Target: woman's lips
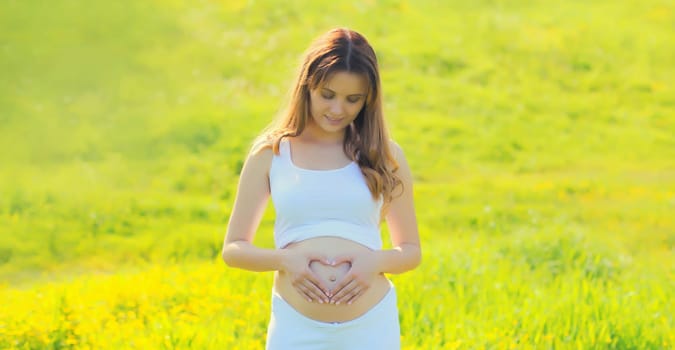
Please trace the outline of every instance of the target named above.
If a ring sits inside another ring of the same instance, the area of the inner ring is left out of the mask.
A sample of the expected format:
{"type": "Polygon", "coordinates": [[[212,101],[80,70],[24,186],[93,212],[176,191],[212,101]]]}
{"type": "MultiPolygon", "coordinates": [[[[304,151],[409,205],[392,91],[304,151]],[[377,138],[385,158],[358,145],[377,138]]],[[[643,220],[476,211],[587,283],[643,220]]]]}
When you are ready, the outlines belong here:
{"type": "Polygon", "coordinates": [[[326,115],[324,116],[329,123],[334,124],[340,124],[342,122],[343,118],[330,118],[330,117],[326,115]]]}

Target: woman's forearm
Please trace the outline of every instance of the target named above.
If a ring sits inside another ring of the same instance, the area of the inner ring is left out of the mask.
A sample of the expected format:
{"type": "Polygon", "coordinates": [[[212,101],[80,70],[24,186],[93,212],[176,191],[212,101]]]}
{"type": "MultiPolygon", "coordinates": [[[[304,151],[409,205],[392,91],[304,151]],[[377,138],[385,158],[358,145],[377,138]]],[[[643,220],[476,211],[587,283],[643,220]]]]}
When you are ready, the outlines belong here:
{"type": "Polygon", "coordinates": [[[383,273],[399,274],[416,268],[421,263],[421,251],[419,245],[410,243],[404,243],[399,246],[389,249],[377,251],[377,258],[379,270],[383,273]]]}
{"type": "Polygon", "coordinates": [[[228,266],[257,272],[276,271],[281,269],[284,250],[269,249],[257,247],[247,241],[234,241],[224,245],[222,252],[222,257],[224,261],[228,266]]]}

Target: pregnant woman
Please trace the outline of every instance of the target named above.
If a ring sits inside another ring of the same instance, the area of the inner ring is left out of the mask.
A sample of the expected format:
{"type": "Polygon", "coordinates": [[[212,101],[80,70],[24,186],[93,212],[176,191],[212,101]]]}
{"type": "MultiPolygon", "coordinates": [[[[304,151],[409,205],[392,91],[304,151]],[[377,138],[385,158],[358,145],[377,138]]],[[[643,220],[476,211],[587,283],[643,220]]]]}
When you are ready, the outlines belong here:
{"type": "Polygon", "coordinates": [[[399,274],[416,268],[422,259],[413,199],[411,171],[400,147],[389,139],[383,116],[381,87],[376,55],[367,40],[356,31],[340,28],[329,31],[314,42],[305,55],[286,110],[254,143],[241,172],[237,194],[227,229],[222,256],[228,266],[254,271],[275,271],[274,286],[271,295],[271,314],[265,347],[270,350],[337,349],[400,349],[397,297],[394,286],[384,274],[399,274]],[[275,210],[274,240],[276,250],[253,246],[254,235],[271,196],[275,210]],[[389,229],[392,249],[383,249],[379,225],[385,218],[389,229]]]}

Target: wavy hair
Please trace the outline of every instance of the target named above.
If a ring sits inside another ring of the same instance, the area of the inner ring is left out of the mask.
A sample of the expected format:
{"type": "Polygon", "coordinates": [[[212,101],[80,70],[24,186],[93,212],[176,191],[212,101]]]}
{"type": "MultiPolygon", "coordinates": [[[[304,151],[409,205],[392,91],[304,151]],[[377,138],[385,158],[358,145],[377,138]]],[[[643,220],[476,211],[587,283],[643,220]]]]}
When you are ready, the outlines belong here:
{"type": "Polygon", "coordinates": [[[368,91],[365,103],[355,119],[345,131],[343,146],[345,154],[353,160],[361,169],[373,198],[377,199],[381,196],[384,202],[382,213],[386,213],[386,209],[393,198],[393,191],[402,184],[400,178],[395,174],[398,165],[390,150],[388,131],[383,118],[381,85],[377,60],[375,52],[364,36],[352,30],[344,28],[337,28],[327,32],[312,43],[304,55],[297,78],[292,89],[288,105],[273,124],[267,127],[254,143],[254,149],[272,147],[274,153],[278,155],[280,142],[285,137],[295,137],[302,133],[310,117],[310,91],[319,88],[336,72],[347,72],[361,74],[368,79],[368,91]]]}

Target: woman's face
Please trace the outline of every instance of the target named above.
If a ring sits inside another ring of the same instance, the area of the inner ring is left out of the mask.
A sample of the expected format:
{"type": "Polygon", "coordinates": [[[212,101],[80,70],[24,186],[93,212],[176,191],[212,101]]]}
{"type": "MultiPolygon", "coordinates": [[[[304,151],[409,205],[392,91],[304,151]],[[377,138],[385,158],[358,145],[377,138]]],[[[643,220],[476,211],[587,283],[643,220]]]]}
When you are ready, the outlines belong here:
{"type": "Polygon", "coordinates": [[[368,86],[366,78],[361,74],[341,71],[334,73],[326,80],[324,84],[316,89],[310,91],[310,111],[311,115],[309,127],[318,127],[317,131],[327,134],[343,134],[345,129],[358,115],[365,103],[368,92],[368,86]]]}

